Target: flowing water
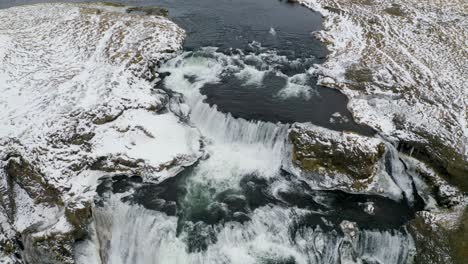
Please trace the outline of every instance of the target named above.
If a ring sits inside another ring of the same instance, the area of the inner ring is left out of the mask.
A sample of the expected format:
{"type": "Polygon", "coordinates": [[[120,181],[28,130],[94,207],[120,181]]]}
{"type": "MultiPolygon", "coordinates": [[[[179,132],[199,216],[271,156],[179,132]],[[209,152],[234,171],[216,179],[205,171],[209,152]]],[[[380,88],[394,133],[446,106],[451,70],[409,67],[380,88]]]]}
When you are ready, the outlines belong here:
{"type": "Polygon", "coordinates": [[[173,95],[185,107],[170,108],[177,113],[191,113],[184,120],[199,129],[204,138],[204,145],[207,155],[195,165],[176,176],[158,184],[144,183],[138,177],[116,176],[102,180],[94,213],[97,248],[104,263],[285,263],[409,263],[414,252],[413,241],[403,225],[413,216],[416,207],[421,205],[419,197],[414,195],[411,177],[392,146],[387,154],[386,171],[402,190],[402,199],[396,201],[376,195],[349,194],[339,191],[312,190],[307,183],[281,170],[289,124],[296,122],[310,122],[336,130],[350,130],[371,136],[373,130],[355,123],[346,108],[347,98],[339,92],[316,85],[316,77],[306,72],[314,63],[323,63],[326,53],[324,47],[310,36],[310,32],[321,28],[319,15],[299,6],[269,0],[203,1],[161,2],[170,12],[172,19],[186,29],[188,34],[184,52],[161,66],[159,70],[164,78],[157,86],[173,95]]]}
{"type": "MultiPolygon", "coordinates": [[[[201,0],[147,1],[121,1],[133,5],[155,5],[167,8],[172,19],[188,31],[184,52],[160,67],[163,79],[157,86],[179,99],[171,110],[180,114],[182,120],[199,129],[202,135],[206,154],[200,161],[176,176],[157,184],[144,182],[137,176],[119,175],[101,180],[94,210],[93,237],[77,246],[78,263],[110,263],[115,264],[142,263],[240,263],[290,264],[316,263],[408,263],[414,253],[413,241],[404,226],[421,204],[408,169],[391,145],[386,155],[385,168],[395,183],[402,191],[402,199],[394,200],[376,195],[349,194],[341,191],[314,190],[302,179],[295,178],[281,169],[285,153],[287,132],[292,122],[309,122],[335,130],[348,130],[367,135],[373,135],[373,130],[355,123],[346,107],[347,98],[338,91],[316,85],[316,77],[307,71],[312,65],[323,63],[327,50],[310,33],[321,28],[321,16],[301,6],[274,0],[201,0]]],[[[35,2],[30,0],[20,0],[7,3],[0,2],[0,8],[11,5],[35,2]]]]}

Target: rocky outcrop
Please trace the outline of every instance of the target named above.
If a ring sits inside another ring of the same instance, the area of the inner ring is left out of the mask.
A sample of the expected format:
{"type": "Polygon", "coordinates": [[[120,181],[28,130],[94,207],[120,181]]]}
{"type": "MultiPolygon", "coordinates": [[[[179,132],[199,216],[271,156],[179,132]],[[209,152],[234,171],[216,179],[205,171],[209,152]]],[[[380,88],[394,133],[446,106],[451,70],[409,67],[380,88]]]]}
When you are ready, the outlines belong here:
{"type": "Polygon", "coordinates": [[[465,3],[460,0],[453,1],[449,0],[440,1],[430,0],[422,2],[417,0],[384,2],[380,1],[314,0],[300,0],[299,2],[322,13],[325,17],[324,30],[313,34],[326,44],[330,52],[325,63],[317,66],[310,71],[319,75],[319,84],[336,88],[344,92],[350,99],[348,106],[357,121],[370,126],[382,135],[395,141],[402,142],[403,150],[425,161],[440,172],[449,181],[464,191],[468,190],[466,175],[468,175],[468,117],[467,113],[468,97],[466,86],[467,78],[465,63],[468,56],[464,41],[467,37],[464,9],[465,3]]]}
{"type": "Polygon", "coordinates": [[[362,136],[349,132],[340,132],[334,131],[308,124],[295,124],[289,131],[288,139],[291,147],[292,170],[295,174],[306,175],[317,175],[313,177],[325,186],[339,188],[340,186],[356,191],[364,191],[374,180],[374,178],[381,168],[380,162],[386,151],[385,144],[379,139],[362,136]]]}
{"type": "Polygon", "coordinates": [[[409,223],[409,230],[415,241],[417,251],[414,262],[415,264],[436,263],[459,264],[465,263],[468,256],[468,207],[465,205],[447,209],[443,209],[436,211],[424,211],[417,213],[416,218],[409,223]]]}
{"type": "Polygon", "coordinates": [[[377,169],[376,163],[382,158],[385,151],[385,147],[384,143],[372,138],[363,137],[352,133],[334,133],[330,131],[324,134],[324,130],[317,127],[308,127],[301,125],[295,125],[289,134],[289,139],[293,146],[293,161],[305,171],[312,172],[330,174],[346,174],[356,179],[364,179],[372,177],[375,173],[377,169]]]}
{"type": "Polygon", "coordinates": [[[179,100],[168,106],[171,97],[163,91],[156,89],[154,85],[158,78],[157,68],[161,62],[173,56],[181,47],[186,32],[163,16],[168,12],[159,8],[134,8],[106,3],[62,4],[20,6],[0,11],[0,104],[2,108],[0,117],[0,262],[13,263],[22,259],[29,263],[74,263],[75,242],[88,236],[87,226],[92,214],[91,205],[97,178],[122,171],[149,177],[145,180],[157,181],[170,176],[196,161],[200,155],[200,134],[169,110],[178,108],[179,100]]]}
{"type": "Polygon", "coordinates": [[[16,258],[23,259],[29,263],[73,263],[74,245],[75,241],[85,238],[87,225],[91,217],[91,204],[87,202],[69,202],[65,204],[63,200],[64,193],[49,182],[42,172],[23,157],[16,155],[10,155],[3,163],[2,167],[4,180],[9,184],[0,190],[0,198],[1,211],[6,213],[6,218],[2,224],[2,229],[8,228],[1,233],[8,235],[0,242],[4,255],[16,255],[16,258]],[[30,215],[23,215],[26,211],[30,215]],[[44,215],[50,213],[54,215],[44,215]]]}
{"type": "MultiPolygon", "coordinates": [[[[16,184],[26,192],[35,203],[43,203],[48,205],[57,206],[63,205],[60,192],[54,186],[47,182],[46,177],[21,156],[17,157],[12,157],[8,159],[4,168],[6,172],[7,182],[11,184],[16,184]]],[[[14,186],[9,186],[10,191],[14,186]]]]}

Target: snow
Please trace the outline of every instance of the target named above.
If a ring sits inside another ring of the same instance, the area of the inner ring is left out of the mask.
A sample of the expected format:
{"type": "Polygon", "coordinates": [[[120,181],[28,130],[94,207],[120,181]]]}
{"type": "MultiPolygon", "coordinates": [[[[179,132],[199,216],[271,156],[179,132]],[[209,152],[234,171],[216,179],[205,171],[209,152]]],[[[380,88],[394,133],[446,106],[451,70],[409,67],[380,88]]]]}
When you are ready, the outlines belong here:
{"type": "MultiPolygon", "coordinates": [[[[10,154],[19,155],[38,171],[45,181],[59,191],[65,206],[81,206],[82,202],[93,199],[98,178],[113,173],[92,169],[92,164],[102,157],[122,157],[131,161],[138,161],[139,173],[156,176],[147,180],[159,180],[163,177],[170,177],[183,167],[193,163],[201,156],[199,131],[180,120],[173,112],[160,113],[169,102],[168,94],[153,88],[158,76],[152,70],[162,61],[169,59],[181,48],[185,31],[166,18],[150,15],[125,14],[125,7],[112,7],[99,4],[75,4],[61,3],[23,6],[0,10],[0,159],[7,161],[10,154]]],[[[67,232],[71,227],[64,216],[62,205],[46,205],[31,199],[26,190],[17,186],[11,196],[16,204],[16,213],[11,221],[12,228],[20,232],[32,225],[38,226],[42,232],[67,232]]],[[[175,104],[183,111],[188,111],[186,106],[175,104]]],[[[9,226],[2,225],[2,229],[8,231],[9,226]]],[[[6,162],[1,161],[2,173],[6,162]]],[[[2,182],[2,196],[6,190],[2,182]]],[[[2,208],[0,215],[5,216],[2,208]]]]}
{"type": "MultiPolygon", "coordinates": [[[[126,119],[119,121],[120,128],[127,122],[134,127],[139,126],[154,129],[173,124],[169,129],[176,129],[184,125],[176,125],[175,117],[160,117],[145,109],[164,106],[165,95],[154,91],[152,83],[140,77],[157,61],[172,57],[167,51],[180,49],[185,32],[166,18],[152,16],[127,15],[119,8],[82,4],[41,4],[36,5],[16,7],[0,11],[0,80],[1,104],[4,111],[0,111],[0,137],[18,139],[23,146],[12,146],[29,160],[34,160],[47,177],[64,184],[77,173],[67,169],[71,163],[106,154],[111,154],[111,150],[119,152],[129,138],[141,144],[149,143],[144,134],[120,135],[97,125],[94,118],[125,112],[129,109],[140,109],[140,113],[148,112],[137,121],[126,119]],[[82,145],[68,144],[75,134],[82,135],[95,133],[95,141],[106,137],[106,141],[95,143],[91,153],[82,145]],[[42,156],[32,154],[40,148],[42,156]]],[[[181,146],[187,143],[187,147],[174,148],[178,154],[194,155],[193,140],[178,132],[167,133],[158,135],[157,142],[164,142],[169,135],[169,142],[179,141],[181,146]]],[[[153,150],[152,162],[159,163],[158,156],[161,152],[154,148],[142,152],[143,145],[133,147],[133,154],[137,151],[144,153],[143,159],[149,159],[153,150]]],[[[113,126],[111,121],[105,127],[113,126]]]]}
{"type": "Polygon", "coordinates": [[[59,209],[56,207],[49,207],[42,204],[36,204],[33,199],[31,199],[27,193],[17,185],[15,185],[14,190],[16,207],[14,223],[15,230],[22,232],[33,224],[39,223],[42,227],[46,227],[53,224],[59,214],[59,209]]]}
{"type": "MultiPolygon", "coordinates": [[[[439,138],[444,145],[451,148],[466,161],[468,157],[468,131],[467,120],[468,90],[466,86],[468,79],[466,64],[468,50],[466,45],[468,22],[463,11],[466,4],[464,0],[392,1],[375,0],[363,2],[340,0],[299,0],[302,4],[321,13],[325,17],[324,30],[313,34],[326,43],[330,52],[325,63],[311,68],[309,72],[319,74],[319,84],[341,89],[350,99],[348,106],[358,122],[368,124],[382,133],[385,137],[422,142],[429,138],[439,138]],[[370,75],[370,81],[357,81],[347,74],[353,68],[367,71],[370,75]],[[397,127],[394,122],[395,117],[400,118],[405,125],[397,127]],[[391,13],[388,8],[398,6],[401,12],[391,13]]],[[[434,148],[434,153],[440,151],[434,148]]]]}
{"type": "MultiPolygon", "coordinates": [[[[65,204],[93,199],[98,178],[109,173],[90,169],[99,158],[119,158],[139,164],[137,169],[129,169],[125,172],[142,174],[147,181],[158,181],[171,176],[203,156],[212,155],[195,172],[195,180],[206,181],[208,176],[217,187],[229,188],[244,174],[260,171],[267,176],[274,175],[281,165],[295,174],[300,175],[291,164],[282,164],[286,127],[275,124],[235,119],[203,103],[199,88],[207,82],[216,82],[227,67],[248,84],[260,83],[268,69],[260,71],[244,63],[237,69],[234,62],[250,59],[263,64],[265,60],[281,61],[286,59],[275,54],[243,55],[228,56],[218,53],[211,59],[185,60],[183,65],[167,64],[165,69],[174,73],[166,79],[174,90],[185,94],[187,101],[169,99],[167,94],[154,88],[155,75],[149,70],[181,48],[185,32],[166,18],[125,14],[124,7],[113,7],[90,4],[42,4],[0,10],[0,144],[0,161],[12,152],[21,155],[39,170],[49,182],[62,192],[65,204]],[[184,74],[198,76],[193,85],[183,78],[184,74]],[[205,154],[201,149],[200,142],[202,133],[207,144],[205,154]],[[182,121],[192,111],[189,125],[182,121]],[[160,112],[167,104],[170,112],[160,112]],[[79,138],[92,135],[82,143],[79,138]]],[[[396,1],[407,15],[402,17],[386,14],[386,1],[376,0],[370,6],[343,0],[299,0],[305,5],[322,13],[325,17],[324,31],[313,33],[329,45],[330,53],[325,64],[312,67],[308,73],[319,75],[319,84],[341,89],[350,99],[349,107],[357,121],[371,125],[386,137],[424,141],[421,130],[437,137],[463,155],[468,155],[466,47],[467,23],[461,10],[462,1],[396,1]],[[371,82],[358,82],[347,75],[352,68],[369,69],[371,82]],[[405,124],[402,128],[395,125],[394,117],[401,117],[405,124]],[[338,7],[339,13],[324,7],[338,7]]],[[[127,249],[127,238],[135,239],[133,246],[159,239],[167,240],[168,246],[160,247],[161,240],[157,241],[158,249],[137,257],[191,261],[222,257],[247,263],[257,261],[253,256],[293,256],[305,262],[300,253],[313,240],[324,253],[326,240],[334,239],[317,230],[307,230],[295,245],[291,245],[285,222],[290,221],[289,211],[282,208],[261,208],[253,213],[254,219],[244,227],[232,224],[219,229],[219,240],[206,254],[190,255],[180,250],[184,245],[175,235],[176,220],[138,207],[133,208],[117,203],[112,212],[101,212],[118,223],[107,227],[115,235],[110,253],[117,263],[122,262],[122,247],[133,252],[139,247],[127,249]],[[170,236],[162,237],[158,232],[166,232],[170,236]]],[[[36,204],[22,188],[15,186],[14,195],[16,206],[13,228],[20,232],[38,222],[44,230],[39,235],[53,231],[66,232],[72,228],[63,215],[63,208],[36,204]]],[[[396,199],[412,195],[409,178],[390,178],[379,162],[379,172],[362,192],[378,193],[396,199]]],[[[304,75],[287,77],[287,84],[277,96],[312,96],[314,92],[305,85],[304,75]]],[[[395,251],[402,243],[411,244],[410,239],[397,233],[365,232],[364,239],[385,238],[387,248],[395,251]]],[[[316,182],[308,181],[314,188],[337,188],[352,182],[348,178],[323,178],[316,182]]],[[[382,140],[375,138],[363,141],[356,135],[348,134],[360,148],[372,152],[382,140]]],[[[323,136],[339,141],[344,137],[340,133],[314,127],[323,136]]],[[[83,245],[81,249],[90,258],[82,260],[86,264],[99,253],[88,251],[96,245],[83,245]]],[[[382,260],[398,256],[397,252],[387,252],[375,250],[382,260]]],[[[448,196],[455,196],[458,191],[443,184],[440,191],[448,196]]],[[[393,171],[402,171],[398,155],[393,155],[393,171]]],[[[11,231],[1,210],[2,230],[11,231]]],[[[372,214],[372,205],[366,205],[365,210],[372,214]]],[[[417,180],[416,188],[427,188],[417,180]]]]}
{"type": "MultiPolygon", "coordinates": [[[[161,114],[155,114],[143,109],[125,111],[116,121],[98,127],[95,131],[96,135],[91,141],[93,151],[92,152],[95,157],[116,155],[120,155],[132,160],[144,159],[147,166],[152,166],[156,167],[169,163],[175,159],[183,159],[187,161],[181,165],[190,165],[201,155],[200,148],[200,133],[194,128],[190,127],[179,121],[178,117],[171,113],[161,114]]],[[[158,177],[158,173],[152,173],[151,177],[158,177]]]]}

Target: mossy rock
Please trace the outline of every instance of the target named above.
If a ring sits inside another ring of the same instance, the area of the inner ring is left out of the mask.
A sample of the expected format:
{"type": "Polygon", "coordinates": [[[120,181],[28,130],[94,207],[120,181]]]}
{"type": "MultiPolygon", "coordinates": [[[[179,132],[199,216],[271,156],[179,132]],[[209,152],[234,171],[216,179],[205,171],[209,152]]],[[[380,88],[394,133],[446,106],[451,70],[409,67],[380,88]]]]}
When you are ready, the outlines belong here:
{"type": "Polygon", "coordinates": [[[132,159],[124,157],[118,156],[103,156],[98,158],[94,161],[90,167],[91,170],[96,170],[108,172],[110,173],[115,172],[127,172],[131,171],[137,173],[138,170],[143,168],[145,163],[143,159],[132,159]]]}
{"type": "Polygon", "coordinates": [[[308,172],[323,173],[325,169],[328,175],[339,174],[343,174],[348,175],[357,180],[367,180],[373,177],[377,169],[376,165],[383,156],[385,152],[385,146],[383,143],[375,144],[375,148],[364,148],[361,143],[367,142],[368,138],[363,136],[359,136],[346,133],[333,132],[335,137],[327,137],[323,134],[312,130],[296,129],[292,129],[289,134],[289,141],[293,144],[292,157],[293,163],[299,166],[303,171],[308,172]]]}
{"type": "Polygon", "coordinates": [[[104,6],[117,7],[125,7],[126,5],[121,3],[111,2],[101,1],[103,2],[96,2],[92,4],[95,4],[104,6]]]}
{"type": "Polygon", "coordinates": [[[361,67],[357,65],[353,65],[347,69],[345,73],[345,78],[350,81],[357,83],[368,83],[373,81],[373,74],[370,68],[361,67]]]}
{"type": "Polygon", "coordinates": [[[104,114],[100,116],[95,116],[92,122],[97,125],[101,125],[115,121],[118,118],[122,115],[124,111],[123,110],[116,113],[110,114],[104,114]]]}
{"type": "Polygon", "coordinates": [[[31,234],[24,235],[25,249],[23,252],[23,256],[27,263],[36,263],[59,264],[75,264],[73,250],[75,241],[71,233],[49,233],[42,236],[31,234]]]}
{"type": "Polygon", "coordinates": [[[404,17],[406,14],[402,9],[400,5],[396,4],[392,4],[392,6],[385,9],[383,11],[388,14],[395,16],[404,17]]]}
{"type": "Polygon", "coordinates": [[[151,15],[167,17],[169,13],[168,9],[157,7],[148,6],[150,7],[133,7],[127,8],[126,12],[131,14],[134,13],[140,14],[141,13],[147,15],[151,15]]]}
{"type": "MultiPolygon", "coordinates": [[[[409,230],[415,240],[416,248],[416,255],[414,260],[414,264],[440,263],[451,264],[464,264],[468,258],[468,207],[465,207],[459,219],[457,219],[458,223],[445,222],[441,220],[434,222],[427,217],[423,217],[426,212],[420,212],[416,215],[415,219],[410,222],[409,226],[409,230]]],[[[451,212],[447,211],[448,216],[451,212]]]]}
{"type": "Polygon", "coordinates": [[[35,168],[27,161],[21,157],[14,158],[10,158],[5,166],[5,170],[10,181],[14,182],[27,192],[30,197],[37,203],[44,203],[48,204],[52,206],[59,205],[63,205],[61,198],[60,192],[52,185],[47,182],[43,174],[35,168]]]}
{"type": "Polygon", "coordinates": [[[79,134],[75,134],[70,138],[69,143],[75,145],[82,145],[89,142],[95,135],[96,134],[92,132],[88,132],[88,133],[79,134]]]}
{"type": "Polygon", "coordinates": [[[6,239],[4,240],[0,240],[0,251],[4,254],[8,256],[9,256],[15,253],[16,249],[16,247],[13,241],[9,240],[10,239],[6,239]]]}
{"type": "Polygon", "coordinates": [[[69,204],[65,210],[65,216],[68,222],[74,227],[73,236],[75,240],[84,239],[87,233],[87,227],[91,219],[92,215],[92,208],[91,202],[85,202],[79,205],[77,204],[69,204]]]}
{"type": "Polygon", "coordinates": [[[463,215],[462,215],[460,223],[456,231],[452,233],[449,237],[449,243],[454,261],[455,264],[460,264],[465,263],[468,259],[468,205],[464,211],[463,215]]]}
{"type": "Polygon", "coordinates": [[[420,133],[419,135],[427,140],[427,142],[409,141],[400,141],[400,151],[407,153],[411,153],[412,156],[426,163],[436,170],[441,175],[451,184],[458,187],[462,192],[468,192],[468,161],[462,153],[458,153],[454,147],[448,145],[437,138],[428,134],[420,133]]]}

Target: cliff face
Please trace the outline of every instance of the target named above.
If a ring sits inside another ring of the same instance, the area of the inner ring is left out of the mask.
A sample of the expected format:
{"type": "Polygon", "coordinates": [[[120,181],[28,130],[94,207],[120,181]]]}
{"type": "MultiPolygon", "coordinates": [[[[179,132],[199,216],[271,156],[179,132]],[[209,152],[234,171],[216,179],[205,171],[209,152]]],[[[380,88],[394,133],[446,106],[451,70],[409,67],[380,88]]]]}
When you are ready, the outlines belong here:
{"type": "Polygon", "coordinates": [[[42,4],[0,10],[0,103],[2,110],[0,114],[0,255],[3,263],[13,263],[23,258],[30,263],[73,263],[74,242],[86,236],[86,226],[91,215],[91,201],[97,179],[105,173],[125,172],[139,175],[150,181],[157,181],[174,174],[196,161],[201,154],[198,131],[179,121],[177,116],[166,110],[171,99],[165,92],[153,88],[158,76],[154,69],[180,49],[185,34],[183,30],[164,17],[161,9],[145,9],[139,15],[123,6],[103,4],[42,4]]]}

